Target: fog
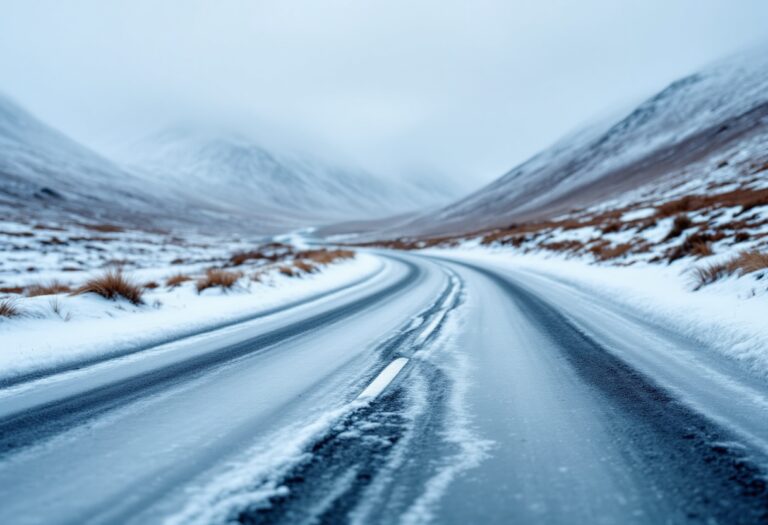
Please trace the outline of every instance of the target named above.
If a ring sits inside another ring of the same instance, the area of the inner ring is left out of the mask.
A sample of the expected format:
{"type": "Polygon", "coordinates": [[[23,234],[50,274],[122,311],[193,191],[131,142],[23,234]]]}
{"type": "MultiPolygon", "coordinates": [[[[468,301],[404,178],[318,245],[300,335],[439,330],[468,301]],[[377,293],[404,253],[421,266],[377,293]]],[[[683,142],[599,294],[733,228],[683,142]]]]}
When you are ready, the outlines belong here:
{"type": "Polygon", "coordinates": [[[0,89],[51,125],[98,150],[109,151],[115,145],[179,121],[244,128],[261,138],[385,174],[403,177],[441,177],[468,189],[482,185],[583,123],[625,110],[672,81],[720,57],[768,39],[768,1],[754,0],[542,1],[288,1],[97,0],[3,1],[0,23],[0,89]]]}

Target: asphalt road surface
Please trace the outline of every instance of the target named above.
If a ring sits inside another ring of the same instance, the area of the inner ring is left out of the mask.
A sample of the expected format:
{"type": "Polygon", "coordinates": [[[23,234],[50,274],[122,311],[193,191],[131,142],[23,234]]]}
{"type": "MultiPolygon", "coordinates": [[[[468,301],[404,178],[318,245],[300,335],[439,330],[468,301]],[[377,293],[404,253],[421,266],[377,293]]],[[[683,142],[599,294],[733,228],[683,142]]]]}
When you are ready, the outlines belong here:
{"type": "Polygon", "coordinates": [[[768,523],[768,386],[711,351],[642,319],[632,311],[545,275],[514,272],[488,263],[378,251],[385,268],[364,281],[261,316],[152,348],[0,388],[0,523],[458,523],[768,523]]]}

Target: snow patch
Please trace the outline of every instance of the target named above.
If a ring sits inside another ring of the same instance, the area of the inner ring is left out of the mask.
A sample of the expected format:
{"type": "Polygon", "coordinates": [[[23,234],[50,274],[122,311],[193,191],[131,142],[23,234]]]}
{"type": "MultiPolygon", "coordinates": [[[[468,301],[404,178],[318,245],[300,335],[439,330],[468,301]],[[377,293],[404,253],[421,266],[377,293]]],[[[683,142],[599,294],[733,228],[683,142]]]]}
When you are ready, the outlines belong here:
{"type": "Polygon", "coordinates": [[[145,293],[146,306],[135,306],[125,301],[108,301],[92,294],[72,297],[62,295],[24,298],[26,317],[0,321],[0,338],[6,351],[0,353],[0,379],[51,369],[103,356],[120,355],[138,348],[148,347],[163,341],[196,333],[333,290],[369,277],[380,270],[383,264],[380,258],[360,253],[353,259],[329,265],[320,272],[293,279],[272,271],[261,283],[243,279],[239,288],[228,293],[217,290],[201,295],[196,292],[192,283],[186,283],[173,291],[151,290],[145,293]],[[56,301],[59,313],[54,313],[51,301],[56,301]],[[160,301],[163,307],[152,307],[160,301]]]}

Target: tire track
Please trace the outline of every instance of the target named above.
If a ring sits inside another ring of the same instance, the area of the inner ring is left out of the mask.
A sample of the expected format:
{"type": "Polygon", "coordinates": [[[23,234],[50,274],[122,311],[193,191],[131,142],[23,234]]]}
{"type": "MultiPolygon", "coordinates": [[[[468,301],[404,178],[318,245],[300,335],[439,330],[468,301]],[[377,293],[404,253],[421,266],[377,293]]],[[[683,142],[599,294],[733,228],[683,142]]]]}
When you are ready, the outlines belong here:
{"type": "Polygon", "coordinates": [[[286,489],[264,501],[256,502],[232,516],[235,521],[247,524],[314,523],[333,524],[350,522],[367,523],[373,522],[384,523],[393,522],[420,496],[411,488],[424,486],[440,466],[437,462],[424,462],[425,457],[447,457],[459,452],[459,446],[442,439],[448,423],[448,400],[451,390],[451,381],[439,367],[419,357],[419,351],[434,344],[449,315],[462,301],[462,283],[454,272],[446,270],[450,277],[449,284],[435,303],[419,315],[419,319],[378,347],[382,367],[397,357],[408,357],[410,361],[385,392],[368,404],[355,409],[316,440],[308,450],[305,458],[282,475],[281,486],[286,489]]]}
{"type": "Polygon", "coordinates": [[[542,300],[524,286],[485,268],[458,262],[492,280],[516,302],[530,323],[549,337],[559,350],[563,358],[603,402],[603,414],[614,441],[619,444],[627,464],[635,475],[656,495],[655,507],[668,510],[663,513],[665,521],[672,523],[702,522],[744,524],[768,523],[768,486],[763,465],[768,464],[765,457],[739,442],[738,438],[682,403],[648,377],[633,368],[581,331],[554,306],[542,300]]]}
{"type": "Polygon", "coordinates": [[[418,281],[424,271],[415,264],[402,260],[408,271],[405,276],[385,288],[350,303],[310,317],[290,325],[233,345],[152,371],[84,392],[0,420],[0,459],[56,434],[85,423],[104,413],[146,396],[154,394],[174,384],[201,376],[212,369],[248,355],[266,351],[278,343],[339,321],[356,313],[372,307],[394,294],[401,292],[418,281]]]}

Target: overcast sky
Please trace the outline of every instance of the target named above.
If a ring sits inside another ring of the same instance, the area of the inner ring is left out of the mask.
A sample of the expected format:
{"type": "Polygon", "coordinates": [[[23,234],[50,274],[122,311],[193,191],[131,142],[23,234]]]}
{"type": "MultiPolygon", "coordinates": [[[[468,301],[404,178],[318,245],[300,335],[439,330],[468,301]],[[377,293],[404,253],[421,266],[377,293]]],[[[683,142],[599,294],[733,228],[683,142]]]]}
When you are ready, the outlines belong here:
{"type": "Polygon", "coordinates": [[[487,182],[586,121],[629,107],[672,81],[723,55],[768,40],[768,0],[568,0],[494,1],[406,0],[367,1],[231,0],[0,0],[0,89],[46,121],[99,150],[119,139],[148,133],[175,120],[236,124],[374,171],[411,177],[426,174],[449,178],[469,189],[487,182]]]}

